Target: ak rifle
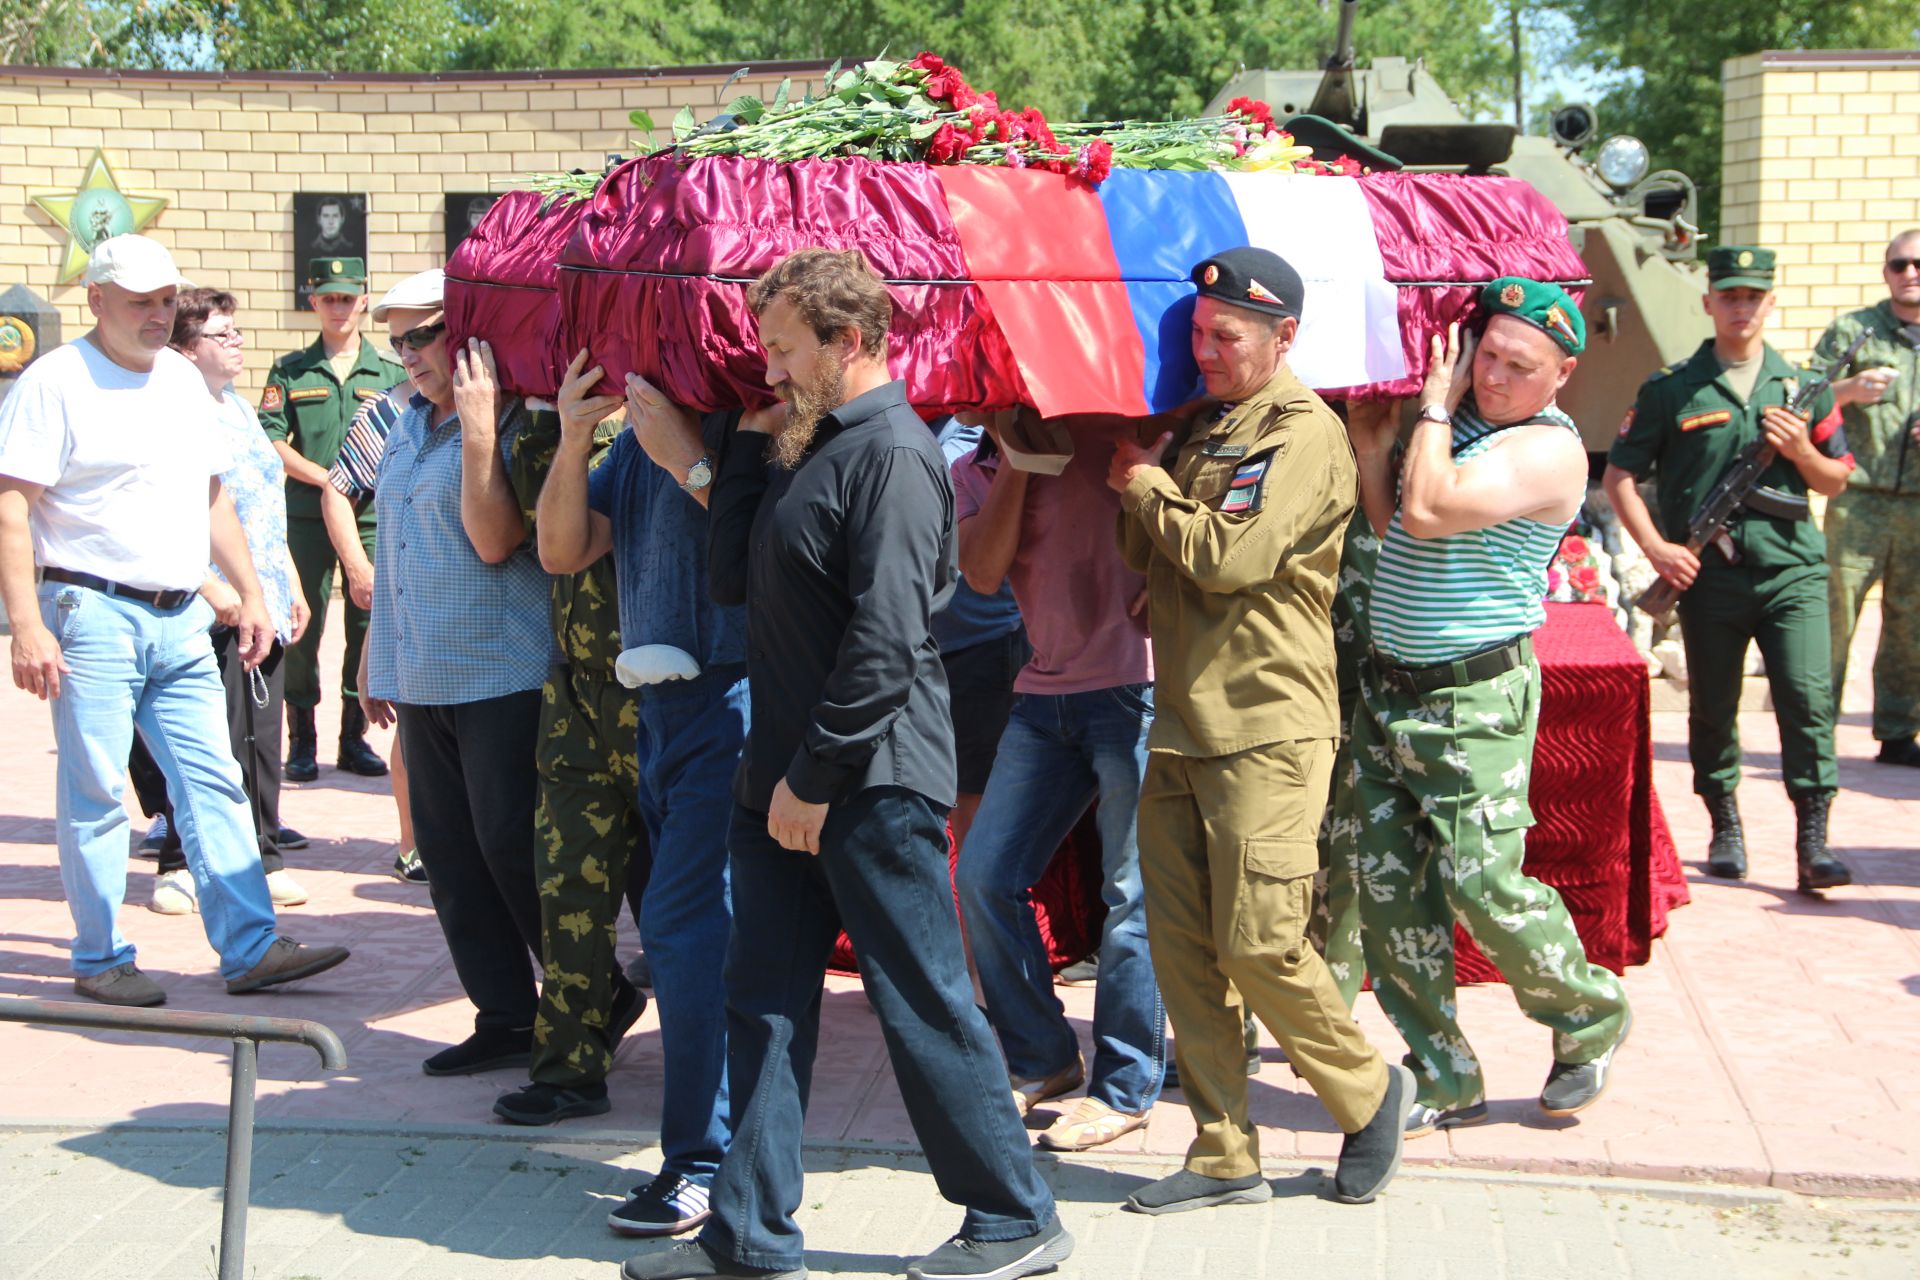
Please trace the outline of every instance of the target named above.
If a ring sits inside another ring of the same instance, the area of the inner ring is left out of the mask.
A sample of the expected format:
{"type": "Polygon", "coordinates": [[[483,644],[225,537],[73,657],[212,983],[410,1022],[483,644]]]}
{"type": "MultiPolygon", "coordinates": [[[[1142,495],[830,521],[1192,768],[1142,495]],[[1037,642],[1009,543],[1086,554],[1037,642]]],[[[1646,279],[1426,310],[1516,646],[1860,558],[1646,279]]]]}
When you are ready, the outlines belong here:
{"type": "MultiPolygon", "coordinates": [[[[1697,557],[1721,535],[1736,511],[1744,505],[1761,513],[1795,519],[1806,519],[1806,499],[1768,489],[1759,484],[1760,477],[1776,460],[1777,452],[1762,435],[1748,445],[1718,482],[1692,517],[1685,546],[1697,557]]],[[[1816,399],[1847,367],[1871,333],[1864,328],[1849,348],[1818,378],[1801,388],[1786,407],[1788,411],[1803,418],[1816,399]]],[[[1636,601],[1634,606],[1657,620],[1665,620],[1672,612],[1684,590],[1661,576],[1636,601]]]]}

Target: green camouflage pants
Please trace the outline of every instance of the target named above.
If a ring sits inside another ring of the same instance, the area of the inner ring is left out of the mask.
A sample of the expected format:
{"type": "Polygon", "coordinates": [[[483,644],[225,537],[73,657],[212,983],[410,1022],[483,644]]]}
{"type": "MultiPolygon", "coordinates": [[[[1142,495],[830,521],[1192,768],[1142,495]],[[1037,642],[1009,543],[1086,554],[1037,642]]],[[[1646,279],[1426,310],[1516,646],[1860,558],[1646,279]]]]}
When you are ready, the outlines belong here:
{"type": "Polygon", "coordinates": [[[1355,773],[1351,745],[1351,722],[1358,700],[1341,699],[1341,735],[1334,763],[1331,795],[1318,837],[1320,870],[1316,877],[1313,912],[1309,925],[1308,939],[1324,958],[1342,997],[1352,1009],[1366,974],[1361,935],[1357,881],[1359,818],[1354,806],[1355,773]]]}
{"type": "Polygon", "coordinates": [[[1831,574],[1829,586],[1833,704],[1837,714],[1848,661],[1848,652],[1864,599],[1876,581],[1881,585],[1881,632],[1873,666],[1872,734],[1877,741],[1895,740],[1920,734],[1920,495],[1896,495],[1848,489],[1829,503],[1825,519],[1831,574]]]}
{"type": "Polygon", "coordinates": [[[535,814],[536,872],[542,919],[543,980],[535,1027],[531,1080],[567,1088],[602,1082],[611,1068],[613,1044],[609,1035],[609,1011],[617,990],[627,985],[616,956],[617,918],[624,904],[629,869],[645,848],[645,832],[637,807],[638,767],[636,748],[638,717],[635,695],[609,676],[572,667],[553,667],[544,686],[537,760],[539,787],[535,814]]]}
{"type": "Polygon", "coordinates": [[[1628,1011],[1624,988],[1614,975],[1591,964],[1558,892],[1522,872],[1526,831],[1533,823],[1527,795],[1538,709],[1539,673],[1532,661],[1491,679],[1416,695],[1386,686],[1371,668],[1362,675],[1363,713],[1354,720],[1359,901],[1365,958],[1380,1003],[1413,1051],[1422,1103],[1443,1109],[1483,1102],[1485,1087],[1480,1065],[1457,1023],[1453,927],[1458,921],[1508,981],[1522,1011],[1554,1032],[1553,1057],[1573,1064],[1597,1058],[1618,1040],[1628,1011]]]}

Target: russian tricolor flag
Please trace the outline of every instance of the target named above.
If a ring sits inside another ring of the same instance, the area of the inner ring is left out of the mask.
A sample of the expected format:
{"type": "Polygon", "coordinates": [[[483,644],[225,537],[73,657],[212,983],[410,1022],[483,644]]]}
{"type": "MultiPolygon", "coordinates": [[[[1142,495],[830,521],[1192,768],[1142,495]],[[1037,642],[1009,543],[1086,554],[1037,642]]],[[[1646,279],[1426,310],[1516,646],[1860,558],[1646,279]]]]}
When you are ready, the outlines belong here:
{"type": "Polygon", "coordinates": [[[1245,244],[1271,249],[1295,267],[1306,284],[1305,316],[1289,362],[1309,387],[1336,388],[1396,381],[1407,375],[1394,285],[1387,280],[1370,208],[1356,179],[1288,174],[1116,170],[1096,189],[1057,175],[990,167],[942,166],[932,170],[943,190],[970,276],[987,300],[1016,360],[1032,405],[1045,415],[1095,411],[1139,415],[1174,407],[1198,393],[1199,377],[1190,353],[1189,328],[1195,290],[1188,276],[1193,266],[1213,254],[1245,244]]]}

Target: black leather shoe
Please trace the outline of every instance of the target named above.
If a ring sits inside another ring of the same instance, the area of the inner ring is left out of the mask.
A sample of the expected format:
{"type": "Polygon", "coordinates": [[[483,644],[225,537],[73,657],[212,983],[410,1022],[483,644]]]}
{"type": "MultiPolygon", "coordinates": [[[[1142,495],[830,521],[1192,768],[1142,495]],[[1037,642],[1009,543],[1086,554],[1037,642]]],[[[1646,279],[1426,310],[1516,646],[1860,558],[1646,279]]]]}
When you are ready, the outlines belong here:
{"type": "Polygon", "coordinates": [[[1900,765],[1911,767],[1920,767],[1920,744],[1913,735],[1907,737],[1882,741],[1875,759],[1877,763],[1900,765]]]}
{"type": "Polygon", "coordinates": [[[272,842],[276,848],[283,850],[302,850],[308,848],[310,843],[305,835],[290,827],[282,826],[273,835],[272,842]]]}
{"type": "Polygon", "coordinates": [[[341,729],[336,764],[339,769],[363,777],[387,776],[389,767],[368,745],[364,737],[367,726],[363,710],[357,698],[345,700],[342,710],[341,729]]]}
{"type": "Polygon", "coordinates": [[[605,1114],[612,1110],[605,1084],[584,1084],[571,1089],[533,1081],[522,1089],[500,1096],[493,1105],[494,1114],[513,1124],[527,1126],[543,1126],[567,1119],[605,1114]]]}
{"type": "Polygon", "coordinates": [[[466,1039],[431,1056],[422,1063],[423,1072],[430,1076],[456,1076],[512,1068],[525,1069],[531,1062],[532,1027],[518,1029],[477,1031],[466,1039]]]}
{"type": "Polygon", "coordinates": [[[283,772],[283,779],[294,782],[309,782],[317,779],[315,710],[288,705],[286,709],[288,740],[288,753],[283,772]]]}
{"type": "Polygon", "coordinates": [[[1833,797],[1832,791],[1802,793],[1793,797],[1797,818],[1796,848],[1798,867],[1798,891],[1811,894],[1822,890],[1852,884],[1850,869],[1829,851],[1827,844],[1828,813],[1833,797]]]}
{"type": "Polygon", "coordinates": [[[1740,880],[1747,876],[1747,861],[1743,829],[1734,792],[1721,795],[1703,797],[1712,825],[1712,834],[1708,851],[1707,868],[1708,874],[1721,878],[1740,880]]]}

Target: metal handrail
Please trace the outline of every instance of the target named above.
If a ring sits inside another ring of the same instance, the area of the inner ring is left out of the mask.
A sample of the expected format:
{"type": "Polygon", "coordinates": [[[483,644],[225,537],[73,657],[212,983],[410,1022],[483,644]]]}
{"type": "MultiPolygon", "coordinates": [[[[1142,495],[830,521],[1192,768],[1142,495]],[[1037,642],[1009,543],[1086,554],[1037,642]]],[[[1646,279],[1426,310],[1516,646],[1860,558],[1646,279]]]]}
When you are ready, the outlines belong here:
{"type": "Polygon", "coordinates": [[[19,997],[0,998],[0,1022],[77,1027],[161,1035],[183,1035],[232,1040],[233,1062],[227,1137],[227,1154],[218,1273],[219,1280],[241,1280],[244,1264],[246,1227],[250,1187],[258,1045],[262,1042],[298,1043],[314,1048],[325,1071],[343,1070],[347,1064],[345,1049],[335,1031],[309,1020],[116,1007],[19,997]]]}

